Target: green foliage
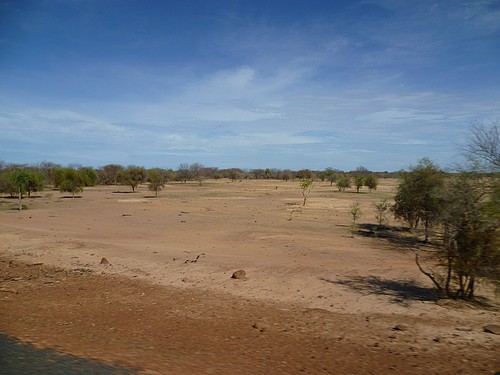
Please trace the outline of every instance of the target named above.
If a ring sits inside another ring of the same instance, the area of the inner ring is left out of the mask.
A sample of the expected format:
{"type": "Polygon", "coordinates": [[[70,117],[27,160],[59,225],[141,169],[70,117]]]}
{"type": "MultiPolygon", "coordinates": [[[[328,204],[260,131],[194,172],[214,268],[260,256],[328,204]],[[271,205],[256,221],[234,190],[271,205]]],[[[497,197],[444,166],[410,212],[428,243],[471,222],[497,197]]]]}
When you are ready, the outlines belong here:
{"type": "Polygon", "coordinates": [[[336,183],[339,191],[345,191],[346,189],[351,187],[351,180],[349,176],[345,174],[341,174],[336,183]]]}
{"type": "Polygon", "coordinates": [[[303,199],[303,206],[307,205],[306,204],[307,197],[313,187],[313,183],[314,184],[312,179],[302,179],[299,184],[302,191],[303,199]]]}
{"type": "Polygon", "coordinates": [[[95,170],[91,167],[84,167],[79,169],[79,173],[81,174],[85,184],[85,186],[95,186],[97,183],[97,174],[95,170]]]}
{"type": "Polygon", "coordinates": [[[118,182],[123,185],[127,185],[131,186],[133,193],[135,190],[139,184],[145,181],[147,173],[145,169],[146,168],[134,166],[130,166],[125,169],[120,171],[117,177],[118,182]]]}
{"type": "Polygon", "coordinates": [[[354,178],[354,184],[356,188],[357,193],[359,193],[360,188],[364,185],[365,181],[365,180],[364,176],[360,175],[356,175],[354,178]]]}
{"type": "Polygon", "coordinates": [[[61,168],[54,172],[55,180],[55,186],[62,192],[71,192],[74,199],[76,193],[82,192],[85,185],[85,174],[81,172],[70,167],[65,168],[61,168]]]}
{"type": "Polygon", "coordinates": [[[11,171],[10,178],[12,182],[12,183],[21,196],[23,194],[27,191],[27,186],[30,180],[30,176],[28,172],[25,170],[20,169],[22,170],[16,170],[12,172],[11,171]]]}
{"type": "Polygon", "coordinates": [[[446,182],[446,188],[442,194],[442,206],[438,216],[444,232],[444,246],[437,251],[434,256],[439,261],[437,265],[428,270],[424,269],[417,255],[417,263],[421,271],[431,279],[441,295],[453,298],[469,299],[473,298],[476,285],[479,278],[487,278],[500,286],[500,276],[499,272],[500,260],[500,186],[498,178],[483,178],[475,173],[463,172],[449,178],[446,182]]]}
{"type": "Polygon", "coordinates": [[[365,186],[369,189],[370,193],[372,190],[376,190],[378,185],[378,181],[377,177],[372,174],[369,175],[364,178],[364,186],[365,186]]]}
{"type": "Polygon", "coordinates": [[[33,170],[29,170],[27,171],[28,175],[28,180],[25,188],[27,193],[29,197],[31,197],[31,193],[34,192],[42,191],[44,187],[44,177],[43,173],[38,171],[33,170]]]}
{"type": "Polygon", "coordinates": [[[353,202],[350,207],[350,213],[352,217],[354,226],[357,220],[357,219],[361,218],[362,214],[361,204],[358,202],[353,202]]]}
{"type": "Polygon", "coordinates": [[[6,193],[11,195],[9,196],[13,196],[18,192],[11,177],[9,172],[4,172],[0,173],[0,193],[6,193]]]}
{"type": "Polygon", "coordinates": [[[440,198],[444,180],[444,173],[440,170],[438,166],[428,159],[426,158],[420,160],[416,166],[411,167],[409,172],[402,173],[395,198],[395,203],[393,207],[393,211],[396,218],[407,222],[411,228],[416,228],[422,222],[426,230],[426,241],[428,238],[428,231],[430,227],[437,219],[441,205],[440,198]]]}
{"type": "Polygon", "coordinates": [[[150,183],[149,188],[151,191],[155,191],[156,198],[158,196],[158,192],[164,187],[167,181],[167,173],[165,170],[158,168],[154,168],[156,169],[150,169],[148,172],[148,179],[150,183]]]}
{"type": "Polygon", "coordinates": [[[387,201],[385,198],[384,200],[377,202],[374,203],[375,212],[375,216],[379,227],[381,227],[387,223],[387,214],[390,210],[391,206],[387,201]]]}
{"type": "Polygon", "coordinates": [[[104,166],[96,171],[97,177],[97,183],[104,185],[114,185],[118,184],[118,177],[120,173],[124,168],[120,165],[114,164],[109,164],[104,166]]]}
{"type": "Polygon", "coordinates": [[[20,169],[22,170],[16,170],[12,172],[11,171],[10,178],[11,180],[13,185],[18,192],[19,196],[19,211],[23,210],[22,209],[22,204],[21,202],[23,194],[27,191],[27,187],[29,183],[30,179],[30,177],[29,173],[25,170],[20,169]]]}

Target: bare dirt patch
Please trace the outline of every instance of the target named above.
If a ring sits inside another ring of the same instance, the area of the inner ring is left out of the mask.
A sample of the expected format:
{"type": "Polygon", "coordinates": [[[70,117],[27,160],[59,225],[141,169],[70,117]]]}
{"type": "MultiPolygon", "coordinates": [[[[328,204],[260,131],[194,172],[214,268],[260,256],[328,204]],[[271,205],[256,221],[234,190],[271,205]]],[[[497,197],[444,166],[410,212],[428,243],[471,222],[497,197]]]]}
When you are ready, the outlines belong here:
{"type": "Polygon", "coordinates": [[[498,356],[499,336],[483,331],[483,325],[499,323],[498,310],[436,302],[426,280],[416,269],[411,251],[399,251],[394,243],[378,238],[351,234],[348,201],[358,200],[365,211],[361,223],[375,223],[372,202],[390,195],[394,182],[386,181],[377,192],[361,194],[336,192],[327,184],[317,183],[303,208],[298,182],[265,181],[219,182],[200,185],[171,184],[155,199],[143,188],[130,196],[130,201],[114,193],[116,187],[97,187],[86,190],[79,200],[46,197],[37,199],[36,207],[22,212],[0,211],[1,264],[1,332],[46,347],[56,348],[63,352],[104,361],[149,373],[410,373],[493,373],[500,369],[498,356]],[[245,279],[231,279],[236,270],[245,270],[245,279]],[[109,264],[100,264],[103,257],[109,264]]]}

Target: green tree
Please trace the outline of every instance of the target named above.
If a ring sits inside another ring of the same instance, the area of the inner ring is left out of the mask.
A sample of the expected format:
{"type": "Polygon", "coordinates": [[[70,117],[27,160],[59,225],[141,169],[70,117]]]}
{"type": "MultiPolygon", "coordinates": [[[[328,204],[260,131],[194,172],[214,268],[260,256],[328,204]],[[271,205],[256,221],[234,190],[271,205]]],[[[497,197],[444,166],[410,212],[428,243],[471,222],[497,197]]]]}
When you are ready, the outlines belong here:
{"type": "Polygon", "coordinates": [[[0,192],[10,194],[11,197],[18,193],[18,192],[11,177],[10,172],[6,171],[2,171],[0,174],[0,192]]]}
{"type": "Polygon", "coordinates": [[[361,204],[358,202],[353,202],[350,207],[350,213],[352,217],[352,233],[354,233],[356,229],[356,222],[360,217],[361,219],[362,213],[361,204]]]}
{"type": "Polygon", "coordinates": [[[370,174],[364,178],[364,186],[368,187],[369,191],[376,190],[378,185],[378,181],[377,177],[372,174],[370,174]]]}
{"type": "Polygon", "coordinates": [[[374,203],[375,212],[375,216],[379,227],[381,227],[387,223],[387,214],[390,210],[391,206],[387,201],[385,198],[384,200],[377,202],[374,203]]]}
{"type": "Polygon", "coordinates": [[[22,198],[24,193],[26,192],[27,188],[30,178],[30,176],[28,172],[24,170],[16,170],[12,172],[11,171],[10,177],[13,185],[18,193],[19,199],[19,211],[23,210],[22,209],[22,198]]]}
{"type": "Polygon", "coordinates": [[[150,183],[149,188],[151,191],[155,191],[155,196],[158,197],[158,192],[163,189],[167,181],[167,174],[165,170],[158,168],[153,168],[155,169],[150,169],[148,172],[148,179],[150,183]]]}
{"type": "Polygon", "coordinates": [[[313,180],[311,179],[304,179],[300,181],[300,184],[299,184],[302,191],[303,199],[303,207],[304,205],[305,207],[307,198],[310,192],[313,187],[313,180]]]}
{"type": "Polygon", "coordinates": [[[440,295],[453,298],[473,299],[477,283],[481,281],[491,282],[496,286],[497,294],[500,290],[500,189],[499,162],[500,139],[498,135],[498,121],[488,128],[476,123],[472,128],[468,146],[466,150],[470,165],[459,173],[449,176],[442,191],[438,219],[443,231],[443,246],[438,248],[428,256],[432,262],[430,266],[426,266],[417,251],[416,260],[419,270],[431,279],[440,295]]]}
{"type": "Polygon", "coordinates": [[[119,172],[117,178],[119,183],[123,185],[127,185],[131,187],[134,193],[138,185],[145,181],[147,174],[145,168],[136,166],[130,166],[125,169],[119,172]]]}
{"type": "Polygon", "coordinates": [[[366,178],[370,173],[368,169],[362,166],[358,166],[355,171],[351,172],[353,174],[354,178],[354,184],[356,188],[357,193],[359,193],[360,188],[365,185],[366,185],[366,178]]]}
{"type": "Polygon", "coordinates": [[[441,206],[440,198],[444,180],[444,174],[437,165],[427,158],[423,158],[418,162],[416,166],[411,167],[409,172],[402,173],[400,179],[395,198],[395,203],[393,207],[393,211],[396,218],[407,222],[411,228],[416,228],[421,222],[425,229],[425,240],[428,241],[429,231],[432,224],[437,220],[441,206]]]}
{"type": "Polygon", "coordinates": [[[96,171],[91,167],[84,167],[79,169],[79,172],[82,176],[84,180],[85,184],[85,186],[95,186],[97,183],[98,177],[96,171]]]}
{"type": "Polygon", "coordinates": [[[34,192],[42,191],[44,187],[44,176],[42,172],[39,172],[35,170],[29,170],[27,171],[28,175],[28,180],[25,187],[27,193],[29,197],[31,197],[31,193],[34,192]]]}
{"type": "Polygon", "coordinates": [[[76,193],[83,192],[83,188],[85,185],[85,176],[78,170],[68,167],[57,170],[55,174],[56,176],[56,187],[62,192],[68,192],[72,193],[72,197],[75,198],[76,193]]]}
{"type": "Polygon", "coordinates": [[[102,167],[96,171],[97,177],[97,183],[104,185],[114,185],[119,184],[118,179],[120,172],[124,169],[121,165],[113,164],[109,164],[102,167]]]}
{"type": "Polygon", "coordinates": [[[354,184],[356,188],[356,192],[359,193],[360,188],[365,184],[365,180],[364,176],[360,175],[355,175],[354,180],[354,184]]]}
{"type": "Polygon", "coordinates": [[[432,263],[431,267],[425,267],[417,251],[416,259],[419,270],[431,279],[440,295],[452,298],[473,299],[477,283],[480,278],[486,278],[495,282],[498,289],[500,277],[499,271],[500,261],[500,185],[497,178],[494,184],[493,190],[489,191],[487,187],[492,181],[487,181],[476,173],[463,172],[449,178],[446,182],[446,189],[442,195],[442,207],[439,218],[443,229],[443,245],[431,254],[432,263]]]}
{"type": "Polygon", "coordinates": [[[351,181],[349,176],[345,174],[343,174],[338,178],[336,183],[339,191],[345,191],[346,189],[351,187],[351,181]]]}

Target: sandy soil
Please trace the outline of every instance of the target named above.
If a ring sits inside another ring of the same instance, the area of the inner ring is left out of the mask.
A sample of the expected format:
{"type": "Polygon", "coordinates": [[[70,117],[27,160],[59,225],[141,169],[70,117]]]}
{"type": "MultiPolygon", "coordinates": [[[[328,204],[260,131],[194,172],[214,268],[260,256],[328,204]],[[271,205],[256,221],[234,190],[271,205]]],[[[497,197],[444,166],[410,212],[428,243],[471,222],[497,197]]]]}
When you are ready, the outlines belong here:
{"type": "Polygon", "coordinates": [[[359,224],[375,223],[373,202],[392,197],[395,181],[383,180],[377,192],[337,192],[327,183],[316,182],[304,208],[298,182],[268,181],[222,181],[168,185],[157,199],[143,186],[134,194],[125,187],[97,187],[86,189],[80,198],[67,198],[57,192],[43,192],[40,197],[24,200],[29,209],[20,213],[7,208],[15,207],[15,201],[3,199],[0,207],[1,273],[0,298],[0,332],[46,347],[56,348],[67,353],[124,365],[145,373],[232,373],[357,373],[441,373],[493,374],[500,369],[500,336],[482,331],[486,324],[500,324],[500,315],[490,294],[490,309],[434,300],[428,280],[415,268],[413,251],[383,239],[351,233],[349,207],[354,200],[360,202],[364,212],[359,224]],[[231,279],[234,270],[245,270],[247,279],[231,279]],[[104,256],[110,264],[100,264],[104,256]]]}

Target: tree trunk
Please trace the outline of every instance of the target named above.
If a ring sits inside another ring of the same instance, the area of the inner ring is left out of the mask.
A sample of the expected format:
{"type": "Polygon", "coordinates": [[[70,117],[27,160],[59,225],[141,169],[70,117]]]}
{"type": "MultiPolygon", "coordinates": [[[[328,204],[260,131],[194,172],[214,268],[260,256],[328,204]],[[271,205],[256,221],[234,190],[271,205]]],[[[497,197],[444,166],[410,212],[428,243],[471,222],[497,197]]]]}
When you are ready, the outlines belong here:
{"type": "Polygon", "coordinates": [[[22,211],[22,190],[23,189],[19,188],[19,211],[22,211]]]}

